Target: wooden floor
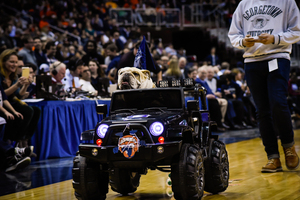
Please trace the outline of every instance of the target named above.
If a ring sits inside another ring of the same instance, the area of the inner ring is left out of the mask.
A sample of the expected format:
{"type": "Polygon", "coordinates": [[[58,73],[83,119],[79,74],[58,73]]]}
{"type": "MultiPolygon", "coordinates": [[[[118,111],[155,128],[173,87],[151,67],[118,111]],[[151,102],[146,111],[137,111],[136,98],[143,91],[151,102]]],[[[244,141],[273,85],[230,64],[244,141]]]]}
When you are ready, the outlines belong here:
{"type": "MultiPolygon", "coordinates": [[[[300,200],[300,169],[293,171],[288,171],[284,164],[284,158],[282,148],[280,152],[284,172],[274,173],[261,173],[260,170],[263,165],[265,165],[267,160],[262,143],[260,138],[229,144],[226,146],[229,154],[230,174],[230,185],[226,191],[217,195],[212,195],[206,192],[202,200],[258,200],[300,200]]],[[[142,175],[140,186],[136,192],[129,196],[122,196],[110,190],[107,196],[107,200],[149,200],[156,199],[160,200],[167,199],[174,199],[173,197],[169,197],[168,194],[172,189],[166,185],[167,174],[157,171],[149,171],[147,175],[142,175]]],[[[59,199],[68,200],[75,199],[73,192],[72,183],[71,179],[62,182],[24,191],[4,196],[0,196],[0,200],[5,200],[20,199],[24,200],[47,199],[59,199]]],[[[295,133],[296,151],[300,156],[300,130],[296,130],[295,133]]]]}

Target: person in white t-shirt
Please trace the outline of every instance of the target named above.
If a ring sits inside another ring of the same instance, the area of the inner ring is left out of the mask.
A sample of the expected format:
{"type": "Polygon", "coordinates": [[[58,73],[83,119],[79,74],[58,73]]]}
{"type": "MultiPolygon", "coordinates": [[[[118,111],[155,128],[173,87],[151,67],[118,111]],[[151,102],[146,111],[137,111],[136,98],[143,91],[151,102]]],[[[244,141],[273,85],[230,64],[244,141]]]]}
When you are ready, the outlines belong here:
{"type": "Polygon", "coordinates": [[[80,80],[79,81],[80,85],[81,83],[81,88],[83,91],[87,91],[91,93],[96,96],[97,96],[98,92],[92,85],[91,82],[91,72],[88,66],[84,66],[83,69],[80,80]]]}

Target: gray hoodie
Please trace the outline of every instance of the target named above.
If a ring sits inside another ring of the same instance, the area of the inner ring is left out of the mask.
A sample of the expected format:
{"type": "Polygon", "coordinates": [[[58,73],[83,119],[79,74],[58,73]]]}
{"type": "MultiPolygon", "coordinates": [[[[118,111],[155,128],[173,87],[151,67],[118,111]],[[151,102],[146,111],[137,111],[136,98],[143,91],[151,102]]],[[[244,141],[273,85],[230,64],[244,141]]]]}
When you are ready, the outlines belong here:
{"type": "Polygon", "coordinates": [[[239,4],[233,15],[232,21],[228,35],[233,46],[240,49],[245,49],[245,52],[243,56],[245,59],[245,63],[258,61],[269,60],[276,58],[281,58],[290,59],[290,55],[292,47],[292,44],[298,42],[300,39],[300,17],[299,10],[294,0],[242,0],[239,4]],[[265,45],[261,43],[255,43],[255,45],[249,48],[242,45],[242,40],[248,33],[251,37],[256,38],[263,33],[268,33],[274,35],[274,44],[265,45]]]}

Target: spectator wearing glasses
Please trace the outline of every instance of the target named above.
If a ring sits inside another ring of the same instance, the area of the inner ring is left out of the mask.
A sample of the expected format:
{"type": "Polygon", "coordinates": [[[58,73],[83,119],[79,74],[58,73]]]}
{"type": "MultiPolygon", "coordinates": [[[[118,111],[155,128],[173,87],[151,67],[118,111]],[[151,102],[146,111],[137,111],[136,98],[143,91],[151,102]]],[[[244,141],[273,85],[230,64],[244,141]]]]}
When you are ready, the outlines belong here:
{"type": "Polygon", "coordinates": [[[31,36],[29,35],[24,35],[22,39],[23,47],[18,53],[18,55],[23,57],[23,61],[25,64],[28,63],[32,63],[36,65],[37,65],[37,61],[35,55],[35,54],[32,50],[32,49],[34,42],[31,36]]]}
{"type": "Polygon", "coordinates": [[[92,94],[92,95],[97,96],[98,93],[92,85],[91,82],[91,71],[89,67],[88,66],[84,66],[83,69],[79,82],[81,84],[81,88],[83,91],[87,91],[92,94]]]}

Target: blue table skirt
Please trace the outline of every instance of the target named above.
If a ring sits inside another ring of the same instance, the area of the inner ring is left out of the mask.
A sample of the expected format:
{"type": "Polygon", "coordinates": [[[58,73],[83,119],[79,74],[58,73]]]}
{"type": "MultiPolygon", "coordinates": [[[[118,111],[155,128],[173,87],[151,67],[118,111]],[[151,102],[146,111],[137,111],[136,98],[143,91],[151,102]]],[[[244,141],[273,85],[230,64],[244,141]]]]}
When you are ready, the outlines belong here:
{"type": "MultiPolygon", "coordinates": [[[[41,110],[41,116],[35,133],[32,138],[31,143],[35,148],[39,160],[42,160],[50,158],[74,156],[78,150],[78,147],[80,143],[80,138],[81,132],[91,129],[94,129],[97,122],[102,120],[102,115],[98,115],[96,111],[96,102],[93,100],[85,100],[83,101],[75,101],[71,102],[67,101],[44,101],[36,103],[27,103],[31,106],[38,106],[41,110]]],[[[98,100],[98,104],[107,104],[109,111],[110,101],[108,100],[98,100]]]]}

